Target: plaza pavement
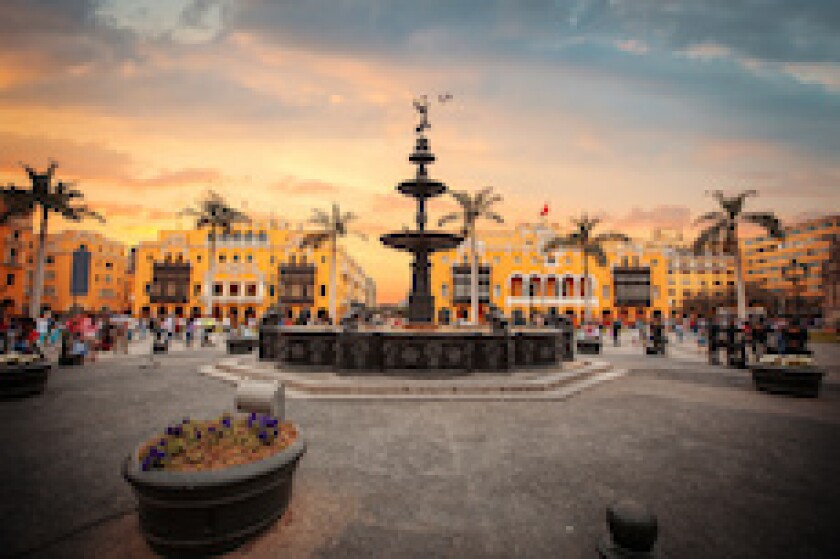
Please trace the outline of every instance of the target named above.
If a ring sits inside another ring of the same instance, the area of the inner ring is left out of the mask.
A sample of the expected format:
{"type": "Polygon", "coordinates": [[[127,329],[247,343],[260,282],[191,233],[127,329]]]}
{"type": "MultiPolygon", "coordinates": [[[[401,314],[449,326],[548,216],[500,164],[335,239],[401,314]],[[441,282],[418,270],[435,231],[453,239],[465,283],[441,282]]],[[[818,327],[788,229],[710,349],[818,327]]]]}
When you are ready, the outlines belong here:
{"type": "MultiPolygon", "coordinates": [[[[631,372],[560,402],[288,401],[287,414],[300,425],[309,447],[297,473],[293,500],[288,515],[258,538],[230,555],[239,557],[595,557],[595,543],[606,534],[604,507],[617,498],[630,497],[649,504],[660,519],[659,556],[679,558],[840,558],[840,537],[835,520],[840,514],[840,394],[837,346],[815,346],[818,360],[830,368],[829,380],[819,399],[796,399],[755,392],[747,372],[707,366],[690,344],[672,344],[668,358],[644,357],[638,345],[606,346],[603,358],[631,372]]],[[[233,388],[197,373],[198,368],[224,356],[221,350],[195,349],[162,355],[158,369],[142,369],[143,353],[105,358],[81,368],[54,369],[45,395],[0,403],[0,557],[153,557],[140,536],[132,492],[120,476],[120,462],[138,441],[185,415],[212,416],[232,406],[233,388]]]]}

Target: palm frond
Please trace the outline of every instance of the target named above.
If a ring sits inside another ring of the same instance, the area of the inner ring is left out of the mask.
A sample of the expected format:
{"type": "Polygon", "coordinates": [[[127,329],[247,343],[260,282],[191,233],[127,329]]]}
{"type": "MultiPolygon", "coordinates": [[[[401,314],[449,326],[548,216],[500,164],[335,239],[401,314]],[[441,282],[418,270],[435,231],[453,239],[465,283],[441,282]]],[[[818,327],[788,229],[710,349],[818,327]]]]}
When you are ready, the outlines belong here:
{"type": "Polygon", "coordinates": [[[322,210],[317,208],[312,208],[312,215],[308,221],[310,223],[326,227],[330,227],[332,221],[330,217],[327,213],[322,210]]]}
{"type": "Polygon", "coordinates": [[[752,223],[761,227],[767,231],[772,237],[779,239],[784,238],[784,232],[780,221],[778,217],[772,213],[768,212],[747,212],[742,214],[743,220],[747,222],[752,223]]]}
{"type": "Polygon", "coordinates": [[[702,231],[701,232],[693,244],[693,250],[695,254],[701,254],[706,248],[715,243],[725,241],[728,235],[728,223],[725,221],[720,221],[713,224],[702,231]]]}
{"type": "Polygon", "coordinates": [[[563,236],[556,236],[548,240],[543,246],[543,252],[550,252],[556,250],[561,247],[576,247],[580,245],[578,238],[575,233],[563,236]]]}
{"type": "Polygon", "coordinates": [[[450,195],[464,208],[470,208],[472,205],[472,200],[467,192],[450,190],[450,195]]]}
{"type": "Polygon", "coordinates": [[[596,243],[591,243],[584,246],[583,249],[584,255],[594,257],[597,263],[601,266],[606,266],[607,260],[606,253],[600,245],[596,243]]]}
{"type": "Polygon", "coordinates": [[[450,213],[438,219],[438,226],[443,226],[448,223],[462,218],[464,213],[450,213]]]}
{"type": "Polygon", "coordinates": [[[320,232],[316,233],[312,233],[306,234],[300,243],[298,248],[304,248],[311,247],[317,249],[326,241],[330,238],[330,234],[325,232],[320,232]]]}
{"type": "Polygon", "coordinates": [[[708,221],[717,220],[721,220],[726,219],[727,215],[720,211],[711,211],[713,212],[708,212],[698,217],[694,220],[695,225],[708,221]]]}
{"type": "Polygon", "coordinates": [[[499,215],[494,212],[485,212],[483,215],[488,218],[493,220],[500,224],[504,224],[504,219],[499,215]]]}
{"type": "Polygon", "coordinates": [[[592,240],[593,243],[598,243],[618,241],[627,242],[631,240],[630,237],[622,233],[616,232],[607,232],[596,235],[592,240]]]}

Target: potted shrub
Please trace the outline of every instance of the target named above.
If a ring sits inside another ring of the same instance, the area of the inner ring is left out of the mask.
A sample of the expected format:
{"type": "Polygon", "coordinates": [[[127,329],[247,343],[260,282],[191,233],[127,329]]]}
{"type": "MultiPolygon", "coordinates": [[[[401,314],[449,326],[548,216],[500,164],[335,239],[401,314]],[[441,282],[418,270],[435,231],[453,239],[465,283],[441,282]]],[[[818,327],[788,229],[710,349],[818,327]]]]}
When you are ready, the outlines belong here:
{"type": "Polygon", "coordinates": [[[44,391],[51,365],[38,354],[24,354],[14,352],[0,355],[0,398],[11,398],[41,393],[44,391]]]}
{"type": "Polygon", "coordinates": [[[223,552],[234,548],[282,516],[290,501],[293,476],[299,460],[305,451],[305,444],[296,426],[268,415],[254,414],[225,414],[214,420],[185,420],[167,427],[164,433],[153,437],[138,446],[123,462],[123,476],[132,486],[138,500],[141,531],[152,548],[161,553],[200,556],[223,552]]]}
{"type": "Polygon", "coordinates": [[[818,397],[824,371],[818,368],[810,355],[801,354],[789,355],[768,354],[762,357],[759,363],[750,367],[752,376],[756,389],[774,393],[786,394],[798,396],[818,397]]]}

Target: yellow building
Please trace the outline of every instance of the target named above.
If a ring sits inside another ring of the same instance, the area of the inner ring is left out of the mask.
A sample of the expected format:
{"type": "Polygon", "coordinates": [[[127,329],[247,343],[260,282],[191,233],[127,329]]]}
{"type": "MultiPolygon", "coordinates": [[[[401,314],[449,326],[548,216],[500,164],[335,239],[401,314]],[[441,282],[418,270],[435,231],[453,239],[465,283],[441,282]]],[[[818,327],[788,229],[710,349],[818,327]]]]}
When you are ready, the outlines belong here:
{"type": "Polygon", "coordinates": [[[128,298],[130,285],[127,279],[127,250],[125,245],[95,232],[85,231],[66,231],[48,235],[45,265],[42,306],[54,312],[67,312],[75,308],[85,311],[123,313],[129,310],[128,298]]]}
{"type": "Polygon", "coordinates": [[[35,236],[33,232],[33,219],[31,215],[11,218],[9,222],[0,227],[0,302],[5,306],[7,314],[24,315],[28,314],[29,295],[33,278],[32,274],[35,250],[35,236]]]}
{"type": "Polygon", "coordinates": [[[691,250],[681,247],[673,247],[665,250],[668,258],[667,284],[665,288],[667,296],[667,302],[672,317],[695,316],[702,311],[694,306],[697,298],[713,298],[719,300],[730,297],[734,308],[735,286],[734,257],[730,255],[710,252],[696,256],[691,250]]]}
{"type": "Polygon", "coordinates": [[[794,259],[799,263],[805,265],[807,272],[801,284],[802,288],[801,296],[811,304],[807,305],[814,311],[818,308],[816,303],[822,296],[823,276],[823,267],[829,260],[832,239],[840,236],[840,215],[832,215],[799,223],[785,228],[785,237],[782,241],[764,236],[747,239],[744,243],[743,251],[745,263],[745,281],[755,283],[786,298],[793,296],[791,282],[785,278],[783,271],[794,259]]]}
{"type": "MultiPolygon", "coordinates": [[[[533,313],[568,315],[579,321],[582,317],[586,297],[593,319],[610,321],[617,317],[625,321],[651,318],[655,312],[667,317],[670,310],[664,291],[668,267],[665,250],[636,243],[612,243],[607,248],[608,264],[602,268],[590,257],[588,278],[584,278],[584,265],[581,253],[576,249],[561,249],[545,255],[542,246],[559,231],[556,225],[519,225],[514,230],[478,232],[480,316],[484,315],[490,303],[518,322],[533,313]]],[[[432,257],[432,283],[438,323],[468,318],[470,301],[469,271],[470,265],[468,241],[454,250],[437,253],[432,257]]]]}
{"type": "MultiPolygon", "coordinates": [[[[318,249],[300,249],[299,244],[307,232],[300,228],[278,227],[276,223],[269,221],[237,225],[227,234],[219,234],[216,244],[215,276],[210,279],[210,233],[206,230],[160,231],[158,240],[140,243],[134,251],[134,283],[132,309],[136,316],[202,316],[208,299],[214,318],[229,318],[233,325],[252,317],[257,317],[270,307],[278,305],[289,318],[296,318],[303,312],[309,312],[312,317],[329,313],[329,248],[326,244],[318,249]]],[[[340,318],[347,310],[351,301],[365,302],[366,287],[371,282],[359,265],[340,249],[337,256],[337,312],[340,318]]]]}

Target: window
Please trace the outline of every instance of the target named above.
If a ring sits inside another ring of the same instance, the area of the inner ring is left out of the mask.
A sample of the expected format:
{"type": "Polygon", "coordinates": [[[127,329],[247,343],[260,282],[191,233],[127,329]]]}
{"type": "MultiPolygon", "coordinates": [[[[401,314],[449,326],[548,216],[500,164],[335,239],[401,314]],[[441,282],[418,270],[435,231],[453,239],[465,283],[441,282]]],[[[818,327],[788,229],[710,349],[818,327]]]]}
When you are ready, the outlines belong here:
{"type": "Polygon", "coordinates": [[[249,264],[250,263],[253,261],[253,255],[249,253],[249,254],[246,255],[246,260],[249,264]]]}
{"type": "Polygon", "coordinates": [[[113,263],[111,262],[105,262],[105,268],[108,269],[113,269],[113,263]]]}
{"type": "Polygon", "coordinates": [[[322,284],[320,287],[320,294],[322,297],[326,296],[326,286],[322,284]]]}
{"type": "Polygon", "coordinates": [[[516,264],[520,264],[521,260],[522,259],[518,256],[515,256],[514,259],[514,263],[516,264]]]}
{"type": "Polygon", "coordinates": [[[146,283],[145,286],[145,294],[148,295],[151,293],[151,285],[150,283],[146,283]]]}
{"type": "Polygon", "coordinates": [[[225,263],[226,261],[226,255],[224,254],[220,254],[218,257],[219,264],[220,263],[225,263]]]}
{"type": "Polygon", "coordinates": [[[257,295],[257,284],[251,283],[250,283],[246,285],[246,295],[250,297],[256,297],[257,295]]]}
{"type": "Polygon", "coordinates": [[[494,285],[494,299],[499,299],[501,296],[501,288],[499,284],[494,285]]]}
{"type": "Polygon", "coordinates": [[[196,262],[200,263],[202,260],[202,259],[201,255],[197,255],[196,258],[196,262]]]}
{"type": "Polygon", "coordinates": [[[324,264],[326,263],[326,257],[327,256],[323,255],[321,257],[321,263],[324,264]]]}
{"type": "Polygon", "coordinates": [[[275,256],[272,255],[270,258],[270,264],[275,264],[275,256]]]}
{"type": "Polygon", "coordinates": [[[274,297],[275,295],[275,287],[274,285],[270,285],[269,288],[269,295],[270,297],[274,297]]]}
{"type": "Polygon", "coordinates": [[[200,283],[196,283],[195,285],[194,283],[194,288],[193,290],[194,296],[199,296],[201,293],[201,285],[200,283]]]}
{"type": "Polygon", "coordinates": [[[15,283],[15,275],[11,273],[7,274],[6,281],[6,285],[9,286],[13,286],[15,283]]]}
{"type": "Polygon", "coordinates": [[[233,262],[239,262],[240,257],[238,253],[234,253],[233,256],[233,262]]]}
{"type": "Polygon", "coordinates": [[[229,286],[229,292],[230,296],[238,296],[240,293],[240,288],[239,284],[235,283],[231,283],[229,286]]]}
{"type": "Polygon", "coordinates": [[[669,289],[668,291],[668,295],[672,297],[674,297],[676,294],[676,290],[674,289],[669,289]]]}
{"type": "Polygon", "coordinates": [[[55,260],[54,256],[51,255],[46,257],[46,264],[54,264],[55,262],[55,260]]]}
{"type": "Polygon", "coordinates": [[[215,296],[219,296],[223,295],[224,291],[224,288],[222,283],[214,283],[213,288],[213,292],[215,296]]]}
{"type": "Polygon", "coordinates": [[[448,285],[446,284],[442,284],[441,287],[441,296],[445,298],[448,297],[448,285]]]}

